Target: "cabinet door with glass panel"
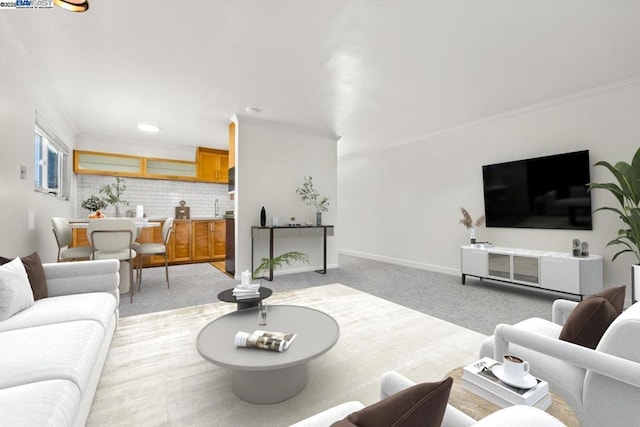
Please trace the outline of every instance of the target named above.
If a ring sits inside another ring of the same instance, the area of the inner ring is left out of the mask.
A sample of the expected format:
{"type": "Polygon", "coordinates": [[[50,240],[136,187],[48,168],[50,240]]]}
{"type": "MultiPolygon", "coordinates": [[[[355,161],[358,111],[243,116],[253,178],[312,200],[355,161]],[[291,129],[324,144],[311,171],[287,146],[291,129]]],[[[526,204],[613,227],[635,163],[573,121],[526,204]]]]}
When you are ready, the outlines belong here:
{"type": "Polygon", "coordinates": [[[500,279],[511,280],[511,258],[510,254],[496,253],[489,252],[488,255],[488,276],[500,279]]]}
{"type": "Polygon", "coordinates": [[[101,175],[118,175],[134,177],[143,177],[143,158],[138,156],[132,156],[128,155],[74,150],[74,172],[77,173],[101,175]]]}
{"type": "Polygon", "coordinates": [[[536,256],[531,256],[513,255],[512,264],[513,262],[513,276],[512,280],[525,284],[535,286],[540,286],[540,258],[536,256]]]}

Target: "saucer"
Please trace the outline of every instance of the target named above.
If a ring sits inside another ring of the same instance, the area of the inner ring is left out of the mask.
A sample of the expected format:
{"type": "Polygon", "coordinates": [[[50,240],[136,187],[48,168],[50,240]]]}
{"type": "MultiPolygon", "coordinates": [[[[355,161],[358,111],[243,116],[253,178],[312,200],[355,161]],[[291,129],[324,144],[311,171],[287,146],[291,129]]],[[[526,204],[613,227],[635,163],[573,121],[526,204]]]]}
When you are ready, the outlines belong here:
{"type": "Polygon", "coordinates": [[[496,365],[491,368],[494,375],[499,379],[505,383],[511,386],[520,388],[525,389],[529,389],[537,385],[537,380],[535,377],[528,373],[521,379],[516,381],[507,378],[504,373],[503,366],[501,365],[496,365]]]}

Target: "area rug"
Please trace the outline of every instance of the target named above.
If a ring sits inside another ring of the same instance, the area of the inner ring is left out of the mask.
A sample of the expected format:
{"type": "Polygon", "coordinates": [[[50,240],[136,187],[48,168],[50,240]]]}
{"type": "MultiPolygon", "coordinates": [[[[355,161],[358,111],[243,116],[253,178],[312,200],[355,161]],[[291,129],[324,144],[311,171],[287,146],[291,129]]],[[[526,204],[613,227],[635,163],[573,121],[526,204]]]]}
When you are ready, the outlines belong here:
{"type": "Polygon", "coordinates": [[[271,405],[256,405],[239,400],[231,389],[231,371],[206,362],[198,353],[195,345],[197,333],[210,321],[236,309],[235,305],[222,302],[122,318],[114,337],[88,420],[87,426],[285,426],[342,402],[358,400],[368,404],[378,400],[379,380],[384,371],[395,370],[416,381],[430,381],[442,379],[449,370],[476,360],[484,335],[340,284],[332,284],[274,294],[266,301],[270,304],[288,304],[312,307],[333,316],[340,325],[340,337],[336,346],[323,356],[309,363],[309,379],[306,388],[299,394],[284,402],[271,405]]]}

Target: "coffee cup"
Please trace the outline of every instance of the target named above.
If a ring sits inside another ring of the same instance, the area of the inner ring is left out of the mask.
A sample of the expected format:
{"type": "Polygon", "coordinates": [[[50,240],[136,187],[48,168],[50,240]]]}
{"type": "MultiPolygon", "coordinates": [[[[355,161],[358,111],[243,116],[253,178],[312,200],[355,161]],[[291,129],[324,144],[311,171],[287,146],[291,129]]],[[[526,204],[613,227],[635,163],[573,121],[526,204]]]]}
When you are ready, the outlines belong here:
{"type": "Polygon", "coordinates": [[[503,372],[507,380],[511,380],[517,382],[522,381],[529,372],[529,363],[514,355],[507,354],[503,356],[503,372]]]}

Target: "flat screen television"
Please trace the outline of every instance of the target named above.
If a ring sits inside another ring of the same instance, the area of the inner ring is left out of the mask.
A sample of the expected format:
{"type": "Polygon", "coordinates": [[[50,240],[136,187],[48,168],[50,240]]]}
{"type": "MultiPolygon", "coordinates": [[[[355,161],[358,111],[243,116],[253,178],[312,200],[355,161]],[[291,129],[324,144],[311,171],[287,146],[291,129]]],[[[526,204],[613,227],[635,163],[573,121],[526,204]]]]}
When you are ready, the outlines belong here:
{"type": "Polygon", "coordinates": [[[488,165],[482,166],[486,227],[500,227],[592,230],[591,200],[587,185],[590,181],[590,171],[589,150],[573,152],[488,165]]]}

